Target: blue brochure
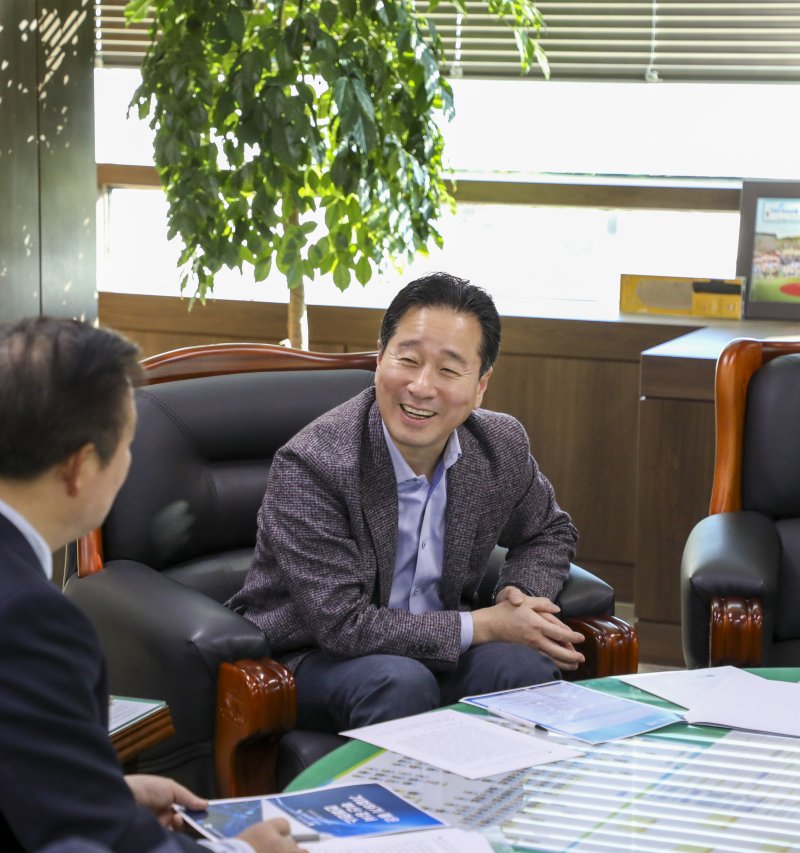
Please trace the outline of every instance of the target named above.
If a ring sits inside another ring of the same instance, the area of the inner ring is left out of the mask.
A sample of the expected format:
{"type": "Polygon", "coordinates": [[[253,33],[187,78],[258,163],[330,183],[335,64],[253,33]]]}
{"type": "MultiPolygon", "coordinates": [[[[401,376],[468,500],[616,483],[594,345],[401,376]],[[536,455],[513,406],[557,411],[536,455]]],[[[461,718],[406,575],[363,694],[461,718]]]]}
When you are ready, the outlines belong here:
{"type": "Polygon", "coordinates": [[[364,836],[443,827],[444,823],[381,785],[376,783],[330,786],[296,793],[209,801],[207,811],[180,811],[186,822],[206,838],[232,837],[256,822],[276,817],[289,819],[292,837],[299,841],[311,841],[320,838],[354,838],[364,836]]]}
{"type": "Polygon", "coordinates": [[[627,699],[616,697],[569,682],[560,681],[511,690],[463,698],[461,701],[484,709],[498,716],[574,737],[591,744],[595,744],[648,732],[671,724],[685,721],[681,715],[661,708],[627,699]]]}

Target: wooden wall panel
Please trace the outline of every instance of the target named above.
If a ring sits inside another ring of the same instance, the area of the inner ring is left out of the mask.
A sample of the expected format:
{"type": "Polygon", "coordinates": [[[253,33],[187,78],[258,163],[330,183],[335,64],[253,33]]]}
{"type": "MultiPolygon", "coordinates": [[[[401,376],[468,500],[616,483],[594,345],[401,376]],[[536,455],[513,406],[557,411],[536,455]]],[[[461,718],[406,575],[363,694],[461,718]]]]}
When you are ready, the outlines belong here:
{"type": "MultiPolygon", "coordinates": [[[[102,324],[124,333],[137,342],[146,356],[189,345],[238,341],[278,343],[287,335],[287,305],[229,300],[210,300],[204,305],[196,303],[189,310],[190,300],[176,297],[146,296],[111,293],[99,293],[99,313],[102,324]]],[[[339,307],[311,306],[308,311],[311,349],[323,352],[340,351],[371,351],[375,349],[382,312],[365,309],[357,311],[339,307]]]]}
{"type": "Polygon", "coordinates": [[[640,404],[640,426],[638,498],[635,601],[640,630],[640,655],[643,660],[680,665],[683,661],[680,637],[680,565],[684,544],[693,526],[707,514],[713,476],[714,450],[714,401],[676,400],[646,398],[640,404]]]}
{"type": "Polygon", "coordinates": [[[511,353],[569,358],[639,362],[642,351],[696,330],[698,325],[683,320],[679,321],[653,322],[664,318],[622,316],[617,319],[609,321],[532,317],[503,317],[501,356],[511,353]]]}
{"type": "Polygon", "coordinates": [[[633,592],[634,526],[636,499],[636,459],[639,368],[637,363],[629,362],[510,355],[506,353],[498,362],[486,399],[486,407],[511,413],[524,424],[530,436],[533,454],[554,486],[560,505],[571,514],[580,534],[577,561],[612,564],[617,584],[624,580],[618,594],[621,599],[631,600],[633,592]]]}

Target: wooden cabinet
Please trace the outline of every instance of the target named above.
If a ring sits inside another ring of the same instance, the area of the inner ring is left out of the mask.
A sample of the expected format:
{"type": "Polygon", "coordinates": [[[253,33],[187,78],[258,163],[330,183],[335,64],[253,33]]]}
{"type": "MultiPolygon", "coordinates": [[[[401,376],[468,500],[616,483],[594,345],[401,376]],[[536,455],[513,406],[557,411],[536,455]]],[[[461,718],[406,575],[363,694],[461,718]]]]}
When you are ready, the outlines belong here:
{"type": "Polygon", "coordinates": [[[735,337],[762,337],[798,334],[798,324],[744,321],[718,323],[644,351],[641,358],[641,397],[639,403],[639,432],[635,567],[635,604],[641,661],[683,666],[680,597],[680,564],[685,541],[694,524],[707,515],[713,477],[715,442],[714,380],[717,357],[726,344],[735,337]]]}

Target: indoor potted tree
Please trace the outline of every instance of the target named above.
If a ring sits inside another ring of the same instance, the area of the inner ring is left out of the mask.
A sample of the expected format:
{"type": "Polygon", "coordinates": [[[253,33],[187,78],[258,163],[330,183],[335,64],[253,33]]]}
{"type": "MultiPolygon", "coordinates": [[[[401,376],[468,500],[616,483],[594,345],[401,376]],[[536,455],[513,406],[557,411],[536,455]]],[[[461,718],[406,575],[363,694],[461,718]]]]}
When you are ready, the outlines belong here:
{"type": "MultiPolygon", "coordinates": [[[[422,10],[411,0],[131,0],[125,13],[133,21],[152,14],[152,41],[142,67],[143,81],[133,100],[155,131],[155,160],[169,203],[169,233],[182,239],[180,290],[190,287],[201,300],[213,289],[214,275],[223,267],[238,268],[251,263],[257,280],[263,280],[276,265],[290,288],[290,341],[300,347],[305,281],[329,272],[339,289],[346,289],[354,278],[364,285],[378,269],[443,241],[436,225],[443,209],[454,203],[445,182],[442,135],[435,119],[453,115],[452,89],[442,74],[443,43],[428,14],[440,4],[432,0],[422,10]]],[[[543,20],[529,0],[486,0],[486,7],[509,27],[509,36],[517,39],[522,69],[545,59],[536,40],[543,20]]],[[[463,0],[455,0],[456,11],[466,12],[463,0]]]]}

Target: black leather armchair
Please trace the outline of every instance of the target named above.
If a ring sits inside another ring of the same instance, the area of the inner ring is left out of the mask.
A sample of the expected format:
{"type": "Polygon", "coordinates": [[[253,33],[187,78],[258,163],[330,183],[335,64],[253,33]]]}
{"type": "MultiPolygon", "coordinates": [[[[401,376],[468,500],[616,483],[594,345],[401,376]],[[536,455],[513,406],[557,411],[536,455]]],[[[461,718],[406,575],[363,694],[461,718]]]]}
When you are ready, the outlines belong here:
{"type": "Polygon", "coordinates": [[[715,472],[709,516],[695,526],[684,549],[681,580],[683,645],[687,667],[714,665],[775,666],[800,664],[800,431],[800,341],[760,341],[741,338],[727,345],[717,364],[715,401],[717,436],[715,472]]]}
{"type": "MultiPolygon", "coordinates": [[[[144,360],[150,385],[137,391],[138,424],[130,474],[103,528],[78,543],[80,572],[69,577],[64,590],[88,613],[99,632],[108,657],[111,689],[113,693],[167,699],[177,734],[141,756],[140,770],[171,775],[205,794],[229,796],[280,790],[298,771],[343,741],[336,736],[294,730],[294,684],[290,672],[270,658],[269,644],[259,628],[221,605],[244,582],[256,538],[256,519],[273,453],[307,422],[373,383],[374,354],[313,354],[266,345],[244,344],[189,348],[144,360]]],[[[636,671],[636,637],[631,628],[613,617],[613,590],[576,567],[560,598],[563,609],[572,615],[595,614],[572,623],[588,635],[586,675],[636,671]]]]}

